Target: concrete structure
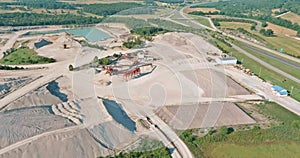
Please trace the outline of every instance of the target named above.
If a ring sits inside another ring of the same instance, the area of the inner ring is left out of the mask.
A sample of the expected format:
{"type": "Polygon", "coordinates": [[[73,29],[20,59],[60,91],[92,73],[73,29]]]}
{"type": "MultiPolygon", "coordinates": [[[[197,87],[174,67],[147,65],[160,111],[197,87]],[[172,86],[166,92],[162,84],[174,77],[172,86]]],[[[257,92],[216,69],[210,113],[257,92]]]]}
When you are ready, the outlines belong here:
{"type": "Polygon", "coordinates": [[[272,86],[272,90],[276,95],[281,96],[288,96],[288,91],[285,89],[277,85],[273,85],[275,86],[272,86]]]}
{"type": "Polygon", "coordinates": [[[237,59],[234,57],[220,57],[216,59],[216,61],[218,64],[227,65],[236,64],[237,63],[237,59]]]}

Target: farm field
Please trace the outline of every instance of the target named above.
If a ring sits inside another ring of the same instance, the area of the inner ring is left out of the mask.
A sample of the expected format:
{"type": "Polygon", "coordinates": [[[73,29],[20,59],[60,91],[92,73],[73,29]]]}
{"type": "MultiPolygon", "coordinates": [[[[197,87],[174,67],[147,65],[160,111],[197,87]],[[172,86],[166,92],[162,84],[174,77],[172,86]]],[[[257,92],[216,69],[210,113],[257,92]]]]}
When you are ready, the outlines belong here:
{"type": "Polygon", "coordinates": [[[285,28],[281,26],[276,25],[268,22],[267,24],[269,25],[264,29],[272,29],[274,31],[275,35],[279,35],[284,36],[288,35],[289,36],[295,36],[297,35],[297,31],[295,31],[291,29],[285,28]]]}
{"type": "Polygon", "coordinates": [[[298,23],[300,26],[300,15],[298,15],[292,12],[289,13],[282,16],[281,17],[281,18],[292,21],[294,23],[298,23]]]}

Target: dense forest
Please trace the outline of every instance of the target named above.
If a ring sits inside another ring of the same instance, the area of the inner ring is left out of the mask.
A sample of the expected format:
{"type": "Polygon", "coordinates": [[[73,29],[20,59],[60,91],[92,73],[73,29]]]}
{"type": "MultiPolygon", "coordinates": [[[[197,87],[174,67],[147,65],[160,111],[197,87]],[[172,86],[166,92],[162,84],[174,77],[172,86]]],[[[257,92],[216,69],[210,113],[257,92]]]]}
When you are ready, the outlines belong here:
{"type": "Polygon", "coordinates": [[[298,31],[299,34],[300,32],[300,28],[299,24],[296,23],[294,24],[290,21],[279,18],[272,16],[272,10],[274,9],[278,9],[281,11],[279,12],[274,12],[277,14],[284,13],[282,12],[292,11],[300,15],[300,1],[298,0],[242,0],[244,1],[236,0],[232,0],[230,1],[225,1],[210,3],[199,5],[193,6],[194,8],[201,7],[212,7],[217,9],[220,10],[219,14],[231,16],[235,17],[250,18],[259,20],[263,21],[267,21],[278,25],[292,29],[298,31]]]}
{"type": "Polygon", "coordinates": [[[223,1],[204,4],[193,6],[195,8],[200,7],[198,6],[205,7],[214,7],[228,14],[241,14],[250,16],[251,15],[271,15],[272,13],[272,9],[280,9],[281,12],[292,11],[298,14],[300,14],[300,10],[299,5],[300,7],[300,1],[298,0],[241,0],[231,0],[229,1],[223,1]],[[234,5],[234,9],[232,9],[233,7],[234,5]]]}
{"type": "MultiPolygon", "coordinates": [[[[113,15],[119,13],[123,15],[132,14],[153,14],[156,8],[150,8],[146,9],[140,8],[151,3],[152,7],[154,4],[154,0],[145,0],[145,4],[130,2],[123,2],[107,4],[76,4],[63,2],[56,0],[16,0],[11,2],[0,2],[0,9],[10,11],[16,10],[18,12],[0,13],[0,26],[18,26],[41,25],[57,25],[80,24],[78,25],[87,24],[93,24],[101,22],[105,18],[110,15],[113,15]],[[40,12],[35,12],[34,9],[44,9],[40,12]],[[71,12],[72,10],[76,10],[76,12],[71,12]]],[[[184,0],[157,0],[161,2],[172,3],[182,3],[184,0]]]]}
{"type": "Polygon", "coordinates": [[[35,8],[53,9],[72,9],[72,10],[76,9],[76,6],[68,3],[60,2],[59,2],[55,0],[18,0],[14,2],[4,2],[0,3],[0,7],[3,9],[7,9],[9,10],[14,9],[10,6],[20,6],[19,9],[21,8],[23,10],[35,8]]]}
{"type": "Polygon", "coordinates": [[[97,15],[105,17],[105,16],[112,15],[117,13],[131,8],[135,8],[143,6],[142,4],[134,3],[127,3],[119,2],[121,3],[103,4],[75,4],[60,2],[56,0],[18,0],[13,2],[4,2],[0,3],[0,9],[7,10],[19,10],[18,12],[0,13],[0,26],[18,26],[41,25],[56,25],[79,24],[93,24],[101,22],[104,19],[100,17],[96,17],[97,15]],[[32,9],[46,9],[39,13],[33,12],[32,9]],[[48,12],[49,8],[55,10],[54,13],[49,11],[48,12]],[[69,11],[71,10],[77,10],[76,13],[69,11]],[[90,13],[96,16],[84,14],[86,13],[90,13]],[[60,9],[59,13],[57,13],[57,9],[60,9]]]}
{"type": "Polygon", "coordinates": [[[89,24],[98,23],[102,21],[102,19],[94,17],[89,17],[79,16],[72,14],[66,14],[54,15],[48,14],[28,13],[21,13],[15,12],[17,13],[4,13],[0,14],[0,26],[23,26],[44,25],[55,25],[60,24],[58,25],[75,24],[89,24]]]}

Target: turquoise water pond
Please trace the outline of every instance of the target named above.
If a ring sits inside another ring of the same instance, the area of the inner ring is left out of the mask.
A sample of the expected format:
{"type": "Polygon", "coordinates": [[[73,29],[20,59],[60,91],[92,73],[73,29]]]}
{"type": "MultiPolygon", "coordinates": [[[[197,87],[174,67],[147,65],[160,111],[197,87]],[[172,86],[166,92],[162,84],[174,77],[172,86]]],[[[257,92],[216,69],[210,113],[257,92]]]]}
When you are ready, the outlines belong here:
{"type": "Polygon", "coordinates": [[[48,31],[40,32],[30,31],[22,35],[25,36],[32,36],[46,34],[54,34],[63,32],[67,32],[73,35],[78,36],[82,36],[87,40],[90,42],[97,42],[111,37],[106,33],[98,29],[94,28],[79,28],[81,29],[76,29],[62,30],[48,31]]]}
{"type": "Polygon", "coordinates": [[[87,40],[91,42],[95,42],[100,41],[111,37],[106,33],[98,29],[94,28],[81,28],[83,29],[79,29],[67,30],[66,32],[70,33],[70,34],[82,36],[87,40]]]}

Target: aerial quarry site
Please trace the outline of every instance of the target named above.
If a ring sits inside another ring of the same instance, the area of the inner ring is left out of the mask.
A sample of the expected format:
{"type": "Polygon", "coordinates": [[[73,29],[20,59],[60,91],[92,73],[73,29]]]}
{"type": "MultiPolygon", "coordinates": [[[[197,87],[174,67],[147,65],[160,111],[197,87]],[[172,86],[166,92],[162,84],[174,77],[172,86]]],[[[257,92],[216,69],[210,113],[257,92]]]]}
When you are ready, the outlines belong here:
{"type": "MultiPolygon", "coordinates": [[[[1,14],[19,14],[12,11],[5,12],[4,5],[12,7],[20,5],[18,10],[23,13],[22,5],[33,8],[30,14],[45,14],[61,16],[66,12],[71,12],[65,15],[76,17],[84,13],[84,17],[95,16],[95,22],[73,24],[69,20],[65,23],[49,23],[24,24],[13,21],[9,26],[1,23],[0,32],[0,158],[49,158],[144,157],[163,157],[186,158],[209,157],[300,157],[300,105],[299,100],[300,90],[300,63],[299,56],[276,52],[277,48],[270,48],[267,42],[271,38],[288,38],[300,46],[300,38],[295,35],[282,35],[275,31],[275,37],[264,37],[256,32],[251,35],[240,29],[229,28],[238,24],[245,28],[254,24],[247,19],[223,20],[217,16],[220,26],[216,25],[215,19],[207,13],[218,12],[220,8],[212,6],[218,2],[204,1],[182,1],[170,2],[166,0],[146,2],[133,0],[128,2],[116,1],[61,1],[49,0],[49,3],[69,4],[63,7],[75,7],[83,10],[56,10],[46,5],[39,10],[35,6],[39,1],[26,4],[31,0],[25,0],[24,4],[11,1],[0,1],[1,14]],[[103,16],[85,8],[94,5],[101,11],[101,5],[110,6],[112,2],[115,8],[126,4],[128,10],[114,9],[121,12],[103,16]],[[129,6],[138,5],[134,9],[129,6]],[[207,23],[200,22],[207,19],[207,23]]],[[[264,25],[260,21],[255,24],[264,25]]],[[[300,16],[293,12],[293,16],[300,16]]]]}

